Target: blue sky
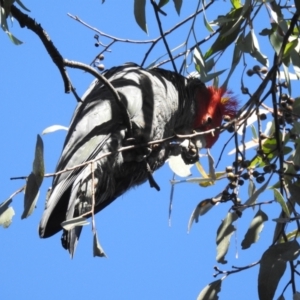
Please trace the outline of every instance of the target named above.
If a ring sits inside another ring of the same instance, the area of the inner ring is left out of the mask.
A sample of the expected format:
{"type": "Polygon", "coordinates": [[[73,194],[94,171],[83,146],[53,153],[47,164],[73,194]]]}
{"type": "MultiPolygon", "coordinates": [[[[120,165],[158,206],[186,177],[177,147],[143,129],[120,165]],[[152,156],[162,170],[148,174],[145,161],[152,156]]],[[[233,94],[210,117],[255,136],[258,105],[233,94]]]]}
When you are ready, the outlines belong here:
{"type": "MultiPolygon", "coordinates": [[[[21,221],[23,195],[15,197],[12,204],[16,213],[11,227],[0,230],[1,240],[0,255],[1,293],[2,299],[18,299],[29,297],[33,299],[119,299],[195,299],[204,286],[213,280],[216,252],[215,238],[217,229],[230,207],[229,203],[216,207],[200,219],[200,223],[193,226],[191,232],[187,235],[187,224],[192,211],[201,200],[215,196],[225,185],[225,181],[214,187],[205,189],[196,185],[180,184],[175,189],[171,227],[168,226],[168,209],[171,187],[169,182],[173,175],[167,165],[154,174],[161,188],[160,192],[150,188],[148,183],[129,191],[96,216],[96,222],[99,238],[108,258],[92,258],[92,233],[90,227],[84,228],[74,259],[70,259],[68,253],[61,247],[60,234],[44,240],[39,239],[37,228],[43,210],[46,191],[51,184],[50,178],[44,180],[36,210],[30,218],[21,221]]],[[[14,22],[11,28],[13,33],[25,44],[15,47],[3,33],[0,38],[2,47],[0,58],[1,78],[0,82],[1,100],[1,116],[0,121],[2,140],[0,167],[0,202],[4,201],[16,190],[23,185],[23,181],[10,181],[10,177],[28,175],[31,170],[36,138],[46,127],[56,124],[68,126],[76,103],[74,96],[64,94],[63,83],[59,73],[37,37],[28,30],[19,28],[18,22],[14,22]]],[[[148,2],[147,13],[149,37],[136,25],[133,15],[133,1],[117,1],[107,0],[102,6],[100,1],[43,1],[43,5],[30,0],[23,2],[31,11],[30,15],[44,27],[63,56],[68,59],[90,63],[100,50],[94,46],[93,32],[67,16],[68,11],[104,32],[118,37],[136,39],[149,39],[159,36],[152,9],[148,2]]],[[[244,266],[260,259],[262,252],[272,241],[273,222],[267,222],[259,242],[246,251],[241,250],[240,244],[255,212],[248,209],[237,223],[237,233],[232,236],[230,249],[226,257],[230,263],[218,266],[227,271],[233,266],[244,266]]],[[[227,277],[222,286],[221,299],[257,299],[256,286],[258,267],[227,277]]],[[[112,47],[112,52],[105,54],[104,65],[108,68],[129,61],[140,63],[148,46],[131,45],[118,43],[112,47]]],[[[53,172],[63,144],[65,132],[61,131],[44,136],[46,173],[53,172]]],[[[196,5],[196,1],[183,1],[181,16],[176,15],[172,2],[166,8],[169,17],[163,19],[163,25],[166,30],[192,12],[196,5]]],[[[69,70],[70,77],[79,95],[83,93],[93,78],[81,70],[69,70]]],[[[240,72],[236,73],[229,85],[242,103],[246,100],[240,93],[240,72]]],[[[167,38],[172,48],[180,44],[186,28],[167,38]]],[[[212,151],[216,159],[229,135],[224,133],[212,151]]],[[[230,3],[220,2],[208,16],[215,17],[229,7],[230,3]]],[[[200,16],[197,26],[199,40],[208,35],[200,16]]],[[[277,217],[280,211],[279,206],[266,207],[270,219],[277,217]]],[[[165,52],[161,43],[149,59],[148,64],[165,52]]],[[[226,155],[222,159],[221,168],[231,163],[233,158],[226,155]]],[[[260,200],[272,200],[272,194],[268,191],[260,200]]],[[[231,53],[220,68],[228,68],[228,62],[231,58],[231,53]]],[[[229,146],[225,153],[234,147],[229,146]]]]}

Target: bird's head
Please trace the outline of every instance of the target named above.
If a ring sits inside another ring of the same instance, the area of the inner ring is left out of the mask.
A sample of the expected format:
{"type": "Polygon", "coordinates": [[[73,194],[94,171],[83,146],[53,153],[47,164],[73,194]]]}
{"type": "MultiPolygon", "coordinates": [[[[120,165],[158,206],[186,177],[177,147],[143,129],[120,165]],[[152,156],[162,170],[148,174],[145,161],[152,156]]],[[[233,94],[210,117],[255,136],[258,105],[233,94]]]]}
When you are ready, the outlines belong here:
{"type": "MultiPolygon", "coordinates": [[[[212,86],[208,86],[205,90],[202,89],[198,89],[195,96],[197,101],[197,105],[196,118],[194,124],[194,129],[198,131],[205,131],[221,126],[222,121],[225,115],[231,118],[235,116],[238,109],[238,102],[236,98],[232,96],[232,94],[229,90],[229,92],[222,88],[216,88],[212,86]]],[[[217,140],[220,132],[216,131],[205,136],[206,148],[211,148],[217,140]]]]}

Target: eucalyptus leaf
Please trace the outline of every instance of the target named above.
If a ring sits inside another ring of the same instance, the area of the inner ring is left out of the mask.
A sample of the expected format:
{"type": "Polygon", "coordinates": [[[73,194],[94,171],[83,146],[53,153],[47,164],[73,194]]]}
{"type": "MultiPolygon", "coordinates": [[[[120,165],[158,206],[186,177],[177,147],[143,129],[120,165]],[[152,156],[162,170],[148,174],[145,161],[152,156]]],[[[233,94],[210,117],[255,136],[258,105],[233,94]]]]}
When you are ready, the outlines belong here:
{"type": "Polygon", "coordinates": [[[296,292],[293,296],[293,300],[300,300],[300,293],[298,292],[296,292]]]}
{"type": "Polygon", "coordinates": [[[260,299],[268,300],[272,300],[276,291],[279,282],[285,271],[287,261],[291,261],[296,259],[299,255],[300,247],[297,241],[295,240],[284,243],[273,245],[266,250],[263,255],[260,262],[260,266],[258,278],[258,291],[260,299]]]}
{"type": "Polygon", "coordinates": [[[40,182],[36,175],[32,172],[27,179],[27,182],[25,190],[24,203],[24,210],[22,214],[21,219],[27,218],[27,217],[31,215],[36,205],[36,203],[38,199],[39,193],[39,189],[40,185],[38,183],[40,182]]]}
{"type": "Polygon", "coordinates": [[[260,234],[263,228],[264,224],[268,219],[268,217],[260,208],[258,211],[251,222],[250,227],[249,227],[245,236],[242,242],[242,249],[248,249],[252,244],[257,242],[259,238],[259,234],[260,234]]]}
{"type": "Polygon", "coordinates": [[[30,11],[20,0],[16,0],[16,1],[21,8],[28,12],[30,12],[30,11]]]}
{"type": "Polygon", "coordinates": [[[99,242],[97,234],[97,232],[94,232],[93,239],[93,256],[96,257],[96,256],[101,257],[107,257],[99,242]]]}
{"type": "Polygon", "coordinates": [[[219,279],[207,285],[200,293],[197,298],[197,300],[217,300],[219,299],[218,294],[221,290],[222,279],[219,279]]]}
{"type": "Polygon", "coordinates": [[[12,201],[12,199],[10,198],[4,202],[0,204],[0,226],[2,226],[5,228],[9,227],[12,221],[12,218],[15,214],[14,210],[11,206],[10,208],[9,206],[12,201]]]}
{"type": "Polygon", "coordinates": [[[205,199],[198,204],[192,213],[189,220],[188,225],[188,233],[190,230],[193,222],[198,223],[199,219],[199,217],[207,213],[215,204],[216,203],[213,203],[211,199],[205,199]]]}
{"type": "Polygon", "coordinates": [[[285,213],[288,218],[290,217],[290,213],[286,203],[283,196],[280,192],[280,191],[275,188],[273,189],[274,195],[274,196],[277,202],[281,205],[282,209],[285,213]]]}
{"type": "Polygon", "coordinates": [[[216,260],[220,263],[224,264],[228,262],[224,259],[228,251],[231,236],[235,230],[235,227],[231,224],[239,218],[235,212],[230,212],[222,222],[217,231],[217,236],[216,240],[217,248],[217,255],[216,260]]]}
{"type": "Polygon", "coordinates": [[[35,155],[33,165],[33,171],[32,171],[35,175],[36,177],[38,188],[41,186],[44,176],[45,170],[44,163],[43,148],[43,142],[39,134],[37,137],[37,139],[35,151],[35,155]]]}
{"type": "Polygon", "coordinates": [[[137,23],[140,27],[145,33],[148,33],[147,29],[146,18],[146,12],[145,14],[146,6],[146,0],[134,0],[134,13],[135,19],[137,23]]]}
{"type": "Polygon", "coordinates": [[[182,4],[182,0],[173,0],[177,14],[180,15],[181,8],[182,4]]]}

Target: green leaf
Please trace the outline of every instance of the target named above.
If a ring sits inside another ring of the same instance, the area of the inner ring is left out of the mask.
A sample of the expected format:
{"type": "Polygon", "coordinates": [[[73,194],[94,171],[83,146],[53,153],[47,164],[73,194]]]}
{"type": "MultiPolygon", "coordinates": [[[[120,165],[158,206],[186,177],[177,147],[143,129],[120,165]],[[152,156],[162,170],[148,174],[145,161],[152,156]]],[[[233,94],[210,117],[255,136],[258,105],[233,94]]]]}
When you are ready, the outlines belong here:
{"type": "Polygon", "coordinates": [[[37,199],[38,201],[39,191],[39,187],[37,178],[35,174],[31,173],[27,179],[27,182],[25,190],[24,203],[24,210],[22,214],[21,219],[27,218],[27,217],[31,215],[36,205],[37,199]]]}
{"type": "Polygon", "coordinates": [[[252,138],[254,139],[258,139],[258,135],[255,127],[252,123],[251,125],[252,138]]]}
{"type": "Polygon", "coordinates": [[[248,192],[248,196],[251,197],[254,193],[256,189],[255,185],[252,178],[249,178],[248,192]]]}
{"type": "Polygon", "coordinates": [[[218,300],[219,298],[217,294],[221,291],[222,278],[209,284],[202,290],[197,298],[197,300],[218,300]]]}
{"type": "MultiPolygon", "coordinates": [[[[300,237],[300,233],[298,229],[294,230],[293,231],[286,234],[286,237],[288,241],[292,240],[293,239],[298,238],[300,237]]],[[[278,242],[279,243],[284,243],[285,241],[284,237],[281,237],[278,242]]]]}
{"type": "Polygon", "coordinates": [[[231,0],[231,5],[232,3],[233,8],[237,9],[241,7],[242,5],[240,1],[241,0],[231,0]]]}
{"type": "Polygon", "coordinates": [[[38,134],[35,150],[35,155],[33,165],[33,169],[27,180],[24,199],[24,209],[23,213],[21,217],[22,219],[26,218],[31,215],[36,204],[38,197],[39,193],[39,189],[43,181],[44,175],[44,171],[43,146],[43,142],[40,136],[38,134]]]}
{"type": "Polygon", "coordinates": [[[158,8],[159,6],[160,8],[167,4],[169,1],[170,0],[160,0],[158,4],[158,8]]]}
{"type": "Polygon", "coordinates": [[[278,55],[281,49],[283,39],[282,37],[278,35],[277,28],[278,30],[278,25],[273,23],[272,24],[272,32],[269,36],[270,42],[277,55],[278,55]]]}
{"type": "Polygon", "coordinates": [[[268,217],[260,208],[254,217],[246,234],[241,244],[242,245],[242,249],[246,249],[250,247],[252,244],[257,242],[259,238],[259,234],[260,234],[263,228],[264,224],[264,222],[268,220],[268,217]]]}
{"type": "Polygon", "coordinates": [[[12,201],[12,199],[10,198],[4,202],[0,204],[0,226],[2,226],[5,228],[9,227],[12,221],[12,217],[16,214],[15,213],[12,207],[9,207],[9,206],[12,201]]]}
{"type": "Polygon", "coordinates": [[[96,256],[101,257],[107,257],[99,242],[97,234],[97,232],[94,232],[93,239],[93,256],[96,257],[96,256]]]}
{"type": "Polygon", "coordinates": [[[295,38],[293,40],[287,43],[284,50],[283,57],[287,57],[288,56],[291,54],[292,50],[296,50],[295,49],[298,44],[298,40],[299,39],[295,38]]]}
{"type": "Polygon", "coordinates": [[[180,12],[182,4],[182,0],[173,0],[177,14],[180,15],[180,12]]]}
{"type": "Polygon", "coordinates": [[[268,60],[267,56],[263,55],[260,51],[258,40],[253,29],[251,29],[248,33],[244,39],[239,39],[238,47],[245,53],[248,53],[258,61],[265,66],[268,67],[268,60]]]}
{"type": "Polygon", "coordinates": [[[146,7],[146,0],[134,0],[134,13],[135,19],[137,23],[144,32],[148,33],[147,28],[145,11],[146,7]]]}
{"type": "MultiPolygon", "coordinates": [[[[224,51],[227,47],[233,43],[237,37],[241,29],[241,27],[246,18],[240,18],[243,13],[243,7],[238,9],[234,9],[230,12],[224,17],[220,17],[217,21],[223,23],[219,34],[216,40],[211,47],[206,53],[204,57],[206,59],[210,57],[214,54],[220,51],[224,51]],[[239,20],[238,22],[236,21],[239,20]]],[[[249,10],[247,10],[247,15],[249,12],[249,10]]]]}
{"type": "Polygon", "coordinates": [[[270,36],[268,35],[272,34],[273,31],[270,29],[265,28],[265,29],[262,30],[259,34],[259,35],[264,36],[270,36]]]}
{"type": "Polygon", "coordinates": [[[207,213],[215,204],[216,203],[213,203],[212,199],[207,199],[202,201],[196,206],[189,220],[188,227],[188,233],[190,230],[193,222],[198,223],[199,219],[199,217],[207,213]]]}
{"type": "MultiPolygon", "coordinates": [[[[292,62],[292,66],[298,79],[300,78],[300,57],[298,52],[294,49],[293,49],[290,54],[291,62],[292,62]]],[[[299,43],[299,40],[298,41],[299,43]]]]}
{"type": "Polygon", "coordinates": [[[260,266],[258,278],[258,289],[259,299],[272,300],[274,296],[279,282],[285,271],[286,267],[286,262],[289,261],[296,260],[299,255],[300,248],[298,242],[294,240],[294,241],[278,244],[272,246],[264,252],[260,262],[260,266]]]}
{"type": "Polygon", "coordinates": [[[204,77],[201,77],[201,81],[204,83],[208,82],[213,79],[214,79],[226,71],[226,69],[212,73],[208,74],[204,77]]]}
{"type": "Polygon", "coordinates": [[[35,151],[35,155],[33,165],[33,171],[31,171],[35,174],[37,182],[38,188],[41,185],[44,177],[45,169],[44,165],[43,148],[43,141],[40,136],[41,135],[37,135],[37,139],[35,151]]]}
{"type": "Polygon", "coordinates": [[[213,32],[214,32],[213,28],[212,28],[207,20],[205,10],[203,7],[203,18],[204,24],[208,31],[212,33],[213,32]]]}
{"type": "Polygon", "coordinates": [[[77,226],[85,226],[89,224],[89,223],[86,218],[80,216],[78,217],[74,217],[76,218],[69,219],[61,223],[61,225],[65,230],[69,231],[76,227],[77,226]]]}
{"type": "Polygon", "coordinates": [[[291,91],[291,84],[290,79],[289,72],[288,68],[284,62],[282,66],[283,66],[285,80],[287,84],[289,94],[293,93],[291,91]]]}
{"type": "Polygon", "coordinates": [[[5,32],[8,34],[8,35],[10,39],[15,45],[20,45],[24,43],[18,39],[8,31],[5,32]]]}
{"type": "Polygon", "coordinates": [[[297,182],[289,182],[288,185],[288,189],[291,196],[290,199],[291,202],[292,200],[292,203],[298,203],[296,204],[300,205],[300,199],[299,194],[300,196],[300,190],[299,181],[295,181],[297,182]]]}
{"type": "Polygon", "coordinates": [[[23,9],[28,12],[30,12],[30,11],[20,0],[16,0],[16,1],[22,9],[23,9]]]}
{"type": "Polygon", "coordinates": [[[193,52],[193,60],[195,64],[196,69],[200,75],[201,78],[205,78],[207,74],[206,73],[206,68],[205,61],[202,55],[200,48],[196,47],[193,52]]]}
{"type": "MultiPolygon", "coordinates": [[[[293,300],[300,300],[300,293],[298,292],[296,292],[293,296],[293,300]]],[[[299,9],[298,11],[300,11],[299,9]]]]}
{"type": "Polygon", "coordinates": [[[217,237],[216,241],[217,245],[217,255],[216,260],[220,263],[224,264],[228,262],[224,259],[228,251],[231,236],[235,230],[235,227],[231,224],[239,218],[235,212],[231,213],[230,211],[222,222],[217,231],[217,237]]]}
{"type": "Polygon", "coordinates": [[[288,218],[290,217],[290,213],[286,203],[283,196],[280,192],[280,191],[274,188],[273,190],[274,192],[274,196],[277,202],[281,205],[282,209],[285,213],[288,218]]]}
{"type": "Polygon", "coordinates": [[[272,176],[269,176],[268,180],[258,189],[254,191],[250,197],[249,197],[245,203],[242,204],[245,206],[238,209],[242,212],[245,208],[246,210],[246,206],[251,205],[255,203],[258,197],[267,187],[270,181],[272,176]]]}

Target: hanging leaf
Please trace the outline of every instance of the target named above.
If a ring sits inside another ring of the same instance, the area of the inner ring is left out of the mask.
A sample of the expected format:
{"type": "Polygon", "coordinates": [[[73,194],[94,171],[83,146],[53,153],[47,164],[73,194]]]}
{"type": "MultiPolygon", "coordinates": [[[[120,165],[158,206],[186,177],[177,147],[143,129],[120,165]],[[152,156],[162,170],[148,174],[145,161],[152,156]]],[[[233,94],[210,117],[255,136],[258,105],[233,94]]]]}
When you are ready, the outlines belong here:
{"type": "Polygon", "coordinates": [[[0,226],[2,226],[5,228],[9,227],[12,221],[12,218],[15,214],[14,210],[11,206],[10,208],[9,206],[12,201],[12,199],[11,198],[0,204],[0,226]]]}
{"type": "Polygon", "coordinates": [[[204,6],[203,7],[203,18],[204,24],[207,29],[210,33],[214,32],[213,28],[211,27],[206,17],[206,14],[204,6]]]}
{"type": "Polygon", "coordinates": [[[35,151],[35,155],[33,165],[33,171],[31,171],[35,174],[37,182],[38,188],[41,185],[44,177],[45,169],[44,165],[43,148],[43,142],[39,134],[37,137],[37,139],[35,151]]]}
{"type": "Polygon", "coordinates": [[[285,213],[288,218],[290,217],[290,213],[286,203],[283,196],[278,190],[274,188],[273,190],[274,192],[274,196],[277,202],[281,205],[282,209],[285,213]]]}
{"type": "Polygon", "coordinates": [[[293,230],[292,232],[287,233],[285,237],[281,237],[278,241],[278,243],[283,243],[285,242],[285,238],[289,241],[300,237],[300,233],[298,229],[295,229],[297,230],[293,230]]]}
{"type": "Polygon", "coordinates": [[[251,29],[245,37],[246,38],[239,39],[238,47],[245,53],[248,53],[253,57],[259,62],[265,66],[268,67],[269,64],[267,56],[263,55],[260,51],[258,40],[255,34],[254,29],[251,29]]]}
{"type": "Polygon", "coordinates": [[[169,1],[170,0],[160,0],[158,4],[158,8],[159,6],[160,8],[167,4],[169,1]]]}
{"type": "Polygon", "coordinates": [[[300,188],[299,184],[300,184],[297,180],[296,182],[289,182],[288,185],[289,193],[291,194],[291,198],[290,200],[294,202],[292,203],[298,203],[296,204],[300,205],[300,197],[299,199],[300,192],[300,188]]]}
{"type": "Polygon", "coordinates": [[[251,197],[254,193],[256,189],[255,185],[252,178],[249,178],[248,192],[248,196],[251,197]]]}
{"type": "Polygon", "coordinates": [[[285,271],[286,267],[286,262],[294,260],[299,256],[300,247],[297,241],[295,239],[294,241],[273,245],[268,249],[264,253],[262,257],[260,262],[260,266],[258,278],[258,289],[259,299],[272,300],[276,291],[279,282],[285,271]]]}
{"type": "Polygon", "coordinates": [[[137,23],[140,27],[145,33],[148,33],[147,28],[145,11],[146,7],[146,0],[134,0],[134,13],[135,19],[137,23]]]}
{"type": "Polygon", "coordinates": [[[293,296],[293,300],[300,300],[300,293],[298,292],[296,292],[293,296]]]}
{"type": "Polygon", "coordinates": [[[30,12],[30,11],[20,0],[16,0],[16,1],[20,6],[21,8],[28,12],[30,12]]]}
{"type": "Polygon", "coordinates": [[[239,218],[235,212],[230,212],[222,222],[217,231],[217,237],[216,241],[217,247],[217,255],[216,260],[220,263],[224,264],[228,262],[224,259],[229,247],[230,239],[232,234],[235,230],[235,227],[231,224],[239,218]]]}
{"type": "Polygon", "coordinates": [[[173,0],[177,14],[180,15],[180,12],[182,4],[182,0],[173,0]]]}
{"type": "Polygon", "coordinates": [[[101,257],[107,257],[99,242],[97,235],[97,232],[94,232],[93,239],[93,256],[96,257],[96,256],[101,257]]]}
{"type": "Polygon", "coordinates": [[[28,177],[25,191],[24,202],[24,210],[21,219],[26,218],[31,215],[36,204],[38,197],[39,193],[39,189],[43,181],[44,175],[44,169],[43,146],[43,142],[40,136],[38,134],[35,150],[35,155],[33,165],[33,169],[31,173],[28,177]]]}
{"type": "Polygon", "coordinates": [[[218,294],[221,290],[222,279],[219,279],[209,284],[202,290],[197,298],[197,300],[217,300],[219,299],[218,294]]]}
{"type": "Polygon", "coordinates": [[[36,175],[32,172],[27,179],[27,182],[25,190],[24,203],[24,210],[22,214],[21,219],[27,218],[27,217],[31,215],[36,205],[37,199],[38,201],[39,191],[39,187],[37,183],[38,181],[36,175]]]}
{"type": "Polygon", "coordinates": [[[193,213],[192,213],[188,223],[188,233],[190,230],[193,222],[198,223],[199,219],[199,217],[207,213],[215,204],[212,200],[213,199],[207,199],[202,201],[201,201],[194,210],[193,213]]]}
{"type": "Polygon", "coordinates": [[[282,67],[283,66],[285,81],[286,82],[289,94],[292,94],[291,87],[291,83],[289,74],[290,74],[288,70],[288,66],[284,63],[283,63],[282,67]]]}
{"type": "Polygon", "coordinates": [[[250,247],[252,244],[257,242],[259,238],[259,234],[260,234],[263,228],[264,224],[264,222],[268,220],[268,216],[260,209],[258,211],[251,222],[250,226],[242,242],[242,249],[246,249],[250,247]]]}
{"type": "Polygon", "coordinates": [[[206,83],[214,79],[226,71],[226,69],[212,73],[208,74],[204,77],[201,76],[201,81],[204,83],[206,83]]]}
{"type": "Polygon", "coordinates": [[[244,13],[243,7],[230,11],[226,16],[219,17],[216,21],[217,23],[222,24],[220,32],[216,40],[211,47],[206,53],[204,57],[206,59],[210,57],[220,51],[224,51],[228,46],[232,45],[235,40],[238,36],[240,32],[242,24],[246,20],[250,10],[248,8],[244,13]]]}

